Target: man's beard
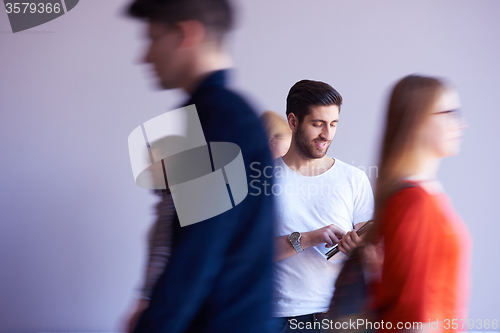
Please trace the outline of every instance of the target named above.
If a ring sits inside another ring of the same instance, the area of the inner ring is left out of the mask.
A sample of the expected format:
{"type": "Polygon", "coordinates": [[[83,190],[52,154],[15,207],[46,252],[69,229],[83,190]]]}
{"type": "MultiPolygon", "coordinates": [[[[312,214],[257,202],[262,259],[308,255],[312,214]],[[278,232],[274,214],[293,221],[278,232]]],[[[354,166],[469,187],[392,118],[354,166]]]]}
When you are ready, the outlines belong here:
{"type": "Polygon", "coordinates": [[[301,128],[301,124],[298,125],[297,131],[294,138],[296,143],[296,146],[300,154],[304,157],[310,159],[318,159],[324,157],[332,141],[329,142],[320,138],[319,137],[310,141],[306,138],[301,128]],[[328,142],[324,150],[320,150],[315,147],[315,142],[328,142]]]}

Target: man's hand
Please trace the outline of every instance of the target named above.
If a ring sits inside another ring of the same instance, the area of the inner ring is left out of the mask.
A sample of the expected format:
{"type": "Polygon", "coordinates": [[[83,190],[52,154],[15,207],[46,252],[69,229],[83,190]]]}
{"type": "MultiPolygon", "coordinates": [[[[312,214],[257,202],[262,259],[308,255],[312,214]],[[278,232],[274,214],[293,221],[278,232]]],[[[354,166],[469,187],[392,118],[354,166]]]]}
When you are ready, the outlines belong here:
{"type": "Polygon", "coordinates": [[[128,333],[132,333],[134,330],[136,326],[138,320],[143,311],[149,306],[149,301],[147,300],[141,299],[137,301],[132,310],[126,317],[123,330],[128,333]]]}
{"type": "Polygon", "coordinates": [[[356,230],[354,230],[346,233],[344,237],[339,241],[339,243],[338,247],[341,252],[349,256],[350,256],[355,249],[359,246],[363,245],[364,244],[364,240],[358,234],[357,236],[356,230]]]}
{"type": "Polygon", "coordinates": [[[345,231],[332,224],[327,226],[313,231],[302,233],[301,241],[301,245],[304,249],[308,247],[315,246],[326,242],[325,247],[332,247],[340,241],[338,240],[343,238],[345,231]]]}

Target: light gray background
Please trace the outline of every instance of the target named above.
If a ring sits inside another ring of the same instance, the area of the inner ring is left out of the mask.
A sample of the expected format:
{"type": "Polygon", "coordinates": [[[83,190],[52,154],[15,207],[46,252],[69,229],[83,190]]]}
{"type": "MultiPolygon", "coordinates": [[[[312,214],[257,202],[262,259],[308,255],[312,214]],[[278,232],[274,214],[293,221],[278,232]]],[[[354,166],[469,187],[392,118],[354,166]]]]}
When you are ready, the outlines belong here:
{"type": "MultiPolygon", "coordinates": [[[[125,0],[84,0],[70,12],[51,22],[24,32],[12,35],[5,11],[0,10],[0,250],[0,332],[72,331],[117,331],[120,320],[140,284],[146,251],[145,234],[152,221],[153,195],[134,184],[127,148],[127,135],[141,123],[178,106],[183,96],[175,92],[154,91],[154,80],[148,68],[138,65],[145,42],[141,24],[121,16],[125,0]]],[[[439,174],[458,211],[468,223],[474,240],[473,283],[470,319],[500,319],[499,218],[499,125],[498,97],[500,89],[500,1],[496,0],[360,0],[356,1],[338,0],[239,0],[240,24],[230,43],[235,65],[234,82],[252,99],[259,110],[269,109],[284,113],[286,95],[291,85],[303,78],[323,80],[337,88],[345,98],[338,133],[329,154],[354,165],[367,167],[376,163],[383,111],[389,88],[399,77],[416,72],[445,76],[455,83],[461,94],[464,112],[470,126],[466,133],[462,154],[444,161],[439,174]]]]}

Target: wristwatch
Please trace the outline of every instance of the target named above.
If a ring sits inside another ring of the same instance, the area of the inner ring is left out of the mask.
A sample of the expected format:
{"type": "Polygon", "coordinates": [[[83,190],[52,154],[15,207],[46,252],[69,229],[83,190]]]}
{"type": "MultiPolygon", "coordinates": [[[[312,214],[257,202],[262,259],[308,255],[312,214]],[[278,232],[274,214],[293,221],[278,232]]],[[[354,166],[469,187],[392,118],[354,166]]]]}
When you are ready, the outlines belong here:
{"type": "Polygon", "coordinates": [[[298,232],[294,232],[290,234],[288,238],[290,242],[296,251],[297,252],[302,252],[303,250],[303,249],[300,244],[301,234],[298,232]]]}

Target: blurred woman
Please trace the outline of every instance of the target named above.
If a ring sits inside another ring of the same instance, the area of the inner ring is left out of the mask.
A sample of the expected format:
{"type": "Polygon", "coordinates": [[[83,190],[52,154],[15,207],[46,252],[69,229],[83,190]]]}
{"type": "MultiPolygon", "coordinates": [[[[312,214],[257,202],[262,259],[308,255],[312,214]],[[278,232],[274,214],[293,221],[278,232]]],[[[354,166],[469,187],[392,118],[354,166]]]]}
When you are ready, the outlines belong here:
{"type": "Polygon", "coordinates": [[[290,146],[291,142],[291,131],[286,120],[278,115],[276,112],[271,111],[267,111],[262,114],[260,118],[264,126],[266,132],[268,136],[268,144],[271,151],[273,160],[279,157],[284,155],[288,150],[290,146]]]}
{"type": "Polygon", "coordinates": [[[392,91],[387,114],[385,134],[381,153],[379,175],[377,182],[375,200],[375,224],[373,230],[376,240],[382,240],[384,245],[384,261],[381,281],[374,286],[375,308],[384,322],[391,322],[393,329],[417,329],[418,327],[396,327],[398,321],[409,326],[414,322],[422,322],[428,330],[430,320],[432,332],[445,331],[449,332],[460,328],[455,319],[466,319],[469,284],[471,240],[468,229],[454,210],[437,177],[437,172],[442,158],[459,153],[465,123],[459,113],[460,103],[457,92],[438,78],[410,75],[399,81],[392,91]]]}

